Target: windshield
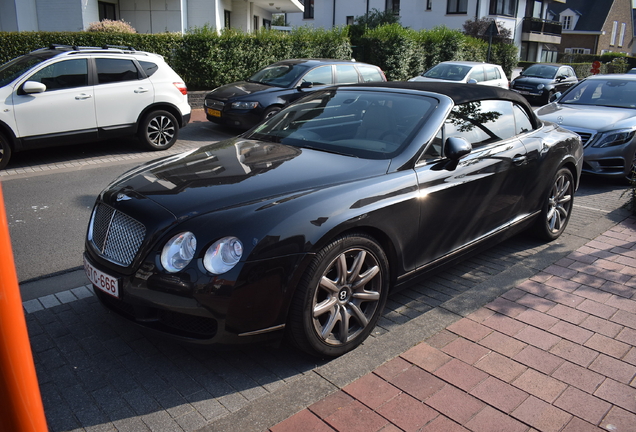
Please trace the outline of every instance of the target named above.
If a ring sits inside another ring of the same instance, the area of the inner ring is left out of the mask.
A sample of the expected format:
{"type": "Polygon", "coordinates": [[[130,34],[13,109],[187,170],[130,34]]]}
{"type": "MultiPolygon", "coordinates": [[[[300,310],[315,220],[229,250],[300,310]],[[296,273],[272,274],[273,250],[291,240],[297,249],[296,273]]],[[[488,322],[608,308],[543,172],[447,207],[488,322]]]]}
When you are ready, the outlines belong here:
{"type": "Polygon", "coordinates": [[[549,79],[553,79],[558,71],[558,67],[545,65],[536,64],[529,67],[521,73],[523,76],[549,79]]]}
{"type": "Polygon", "coordinates": [[[304,148],[308,148],[355,157],[371,159],[387,159],[399,154],[419,129],[437,103],[433,98],[396,92],[363,90],[344,87],[312,93],[245,134],[245,138],[274,142],[304,148]]]}
{"type": "Polygon", "coordinates": [[[59,53],[46,51],[41,53],[34,53],[18,57],[0,66],[0,87],[3,87],[10,83],[30,69],[34,66],[58,54],[59,53]]]}
{"type": "Polygon", "coordinates": [[[269,66],[261,70],[248,79],[249,82],[255,82],[273,86],[284,87],[286,88],[291,86],[299,77],[302,74],[307,70],[307,67],[301,64],[294,65],[275,65],[269,66]]]}
{"type": "Polygon", "coordinates": [[[625,108],[636,108],[636,80],[613,79],[591,79],[582,81],[571,88],[557,101],[562,104],[591,105],[625,108]]]}
{"type": "Polygon", "coordinates": [[[447,80],[454,81],[462,81],[470,71],[473,67],[469,66],[453,64],[443,64],[443,63],[435,66],[421,75],[424,77],[447,80]]]}

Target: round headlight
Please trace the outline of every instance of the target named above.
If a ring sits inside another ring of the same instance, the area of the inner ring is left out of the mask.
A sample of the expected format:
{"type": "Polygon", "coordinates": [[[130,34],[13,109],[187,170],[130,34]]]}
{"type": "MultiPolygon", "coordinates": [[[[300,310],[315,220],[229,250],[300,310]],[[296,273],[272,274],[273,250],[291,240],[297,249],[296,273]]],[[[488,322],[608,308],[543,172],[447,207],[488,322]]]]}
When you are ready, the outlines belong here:
{"type": "Polygon", "coordinates": [[[538,90],[542,90],[545,86],[544,84],[538,84],[537,87],[538,90]]]}
{"type": "Polygon", "coordinates": [[[161,263],[165,270],[171,273],[178,272],[188,265],[193,258],[196,250],[196,238],[192,232],[183,232],[172,237],[165,245],[161,254],[161,263]]]}
{"type": "Polygon", "coordinates": [[[222,274],[232,269],[241,259],[243,252],[243,246],[240,240],[235,237],[226,237],[217,241],[207,249],[204,256],[203,263],[206,270],[214,274],[222,274]]]}

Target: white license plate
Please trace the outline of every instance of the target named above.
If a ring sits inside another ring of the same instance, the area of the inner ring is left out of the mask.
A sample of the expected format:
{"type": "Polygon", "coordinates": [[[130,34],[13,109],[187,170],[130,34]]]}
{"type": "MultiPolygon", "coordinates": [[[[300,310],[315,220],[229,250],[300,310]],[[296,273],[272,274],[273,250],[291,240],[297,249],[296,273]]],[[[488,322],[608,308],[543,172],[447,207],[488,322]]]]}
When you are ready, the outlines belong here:
{"type": "Polygon", "coordinates": [[[529,95],[530,93],[529,91],[519,90],[514,90],[520,94],[525,95],[529,95]]]}
{"type": "Polygon", "coordinates": [[[87,276],[93,285],[97,288],[119,299],[119,282],[118,278],[113,277],[99,270],[94,267],[84,258],[84,268],[87,276]]]}

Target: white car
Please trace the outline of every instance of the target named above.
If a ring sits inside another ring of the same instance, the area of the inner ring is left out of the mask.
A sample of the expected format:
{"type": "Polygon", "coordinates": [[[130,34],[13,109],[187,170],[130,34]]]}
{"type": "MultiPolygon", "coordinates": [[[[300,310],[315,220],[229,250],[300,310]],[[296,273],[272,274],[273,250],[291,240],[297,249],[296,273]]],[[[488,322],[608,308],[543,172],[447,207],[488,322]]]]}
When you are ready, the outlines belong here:
{"type": "Polygon", "coordinates": [[[448,61],[439,63],[419,76],[409,79],[409,81],[432,81],[449,82],[472,83],[483,85],[497,86],[503,88],[509,88],[509,82],[501,66],[493,64],[468,61],[448,61]]]}
{"type": "Polygon", "coordinates": [[[189,122],[191,111],[188,101],[186,84],[159,55],[120,47],[76,47],[53,45],[19,57],[0,66],[0,170],[6,166],[14,152],[50,146],[79,143],[136,134],[144,147],[150,150],[163,150],[172,146],[177,139],[179,130],[189,122]]]}

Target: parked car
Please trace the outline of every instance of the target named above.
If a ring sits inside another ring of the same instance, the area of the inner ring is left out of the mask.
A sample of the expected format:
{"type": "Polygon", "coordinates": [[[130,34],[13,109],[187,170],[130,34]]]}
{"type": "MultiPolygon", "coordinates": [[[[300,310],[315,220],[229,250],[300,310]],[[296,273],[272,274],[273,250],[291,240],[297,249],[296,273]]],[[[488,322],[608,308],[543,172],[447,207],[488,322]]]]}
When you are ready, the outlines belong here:
{"type": "Polygon", "coordinates": [[[631,179],[636,169],[636,141],[634,137],[636,130],[636,75],[631,74],[591,75],[571,88],[554,102],[539,109],[536,113],[541,119],[558,123],[562,127],[573,131],[581,136],[585,150],[583,172],[609,177],[631,179]]]}
{"type": "Polygon", "coordinates": [[[633,68],[631,69],[626,73],[631,74],[636,74],[636,68],[633,68]]]}
{"type": "Polygon", "coordinates": [[[76,47],[52,45],[14,59],[0,66],[0,169],[5,167],[14,152],[48,146],[81,143],[102,139],[136,134],[147,150],[163,150],[172,146],[178,138],[179,129],[186,126],[190,118],[191,110],[187,100],[187,88],[183,81],[159,55],[135,50],[131,48],[95,47],[76,47]]]}
{"type": "Polygon", "coordinates": [[[525,97],[531,102],[545,104],[549,103],[552,96],[558,92],[563,92],[573,85],[577,83],[578,79],[574,70],[571,66],[555,64],[548,64],[539,63],[530,66],[521,72],[522,73],[511,82],[511,89],[519,93],[525,97]]]}
{"type": "Polygon", "coordinates": [[[303,96],[308,92],[336,84],[349,84],[387,81],[383,71],[377,66],[353,61],[326,59],[289,59],[272,64],[259,71],[245,81],[237,82],[221,86],[206,95],[204,103],[208,121],[240,129],[248,129],[279,111],[289,103],[303,96]]]}
{"type": "Polygon", "coordinates": [[[476,85],[467,93],[465,84],[392,82],[326,88],[312,93],[238,137],[142,165],[115,180],[97,197],[87,232],[84,259],[86,271],[98,298],[106,307],[142,327],[189,342],[204,344],[253,342],[286,336],[296,347],[319,356],[338,356],[356,347],[370,334],[382,311],[388,294],[416,277],[466,255],[470,251],[529,228],[547,242],[560,236],[569,220],[581,170],[583,152],[579,136],[537,118],[526,100],[512,91],[476,85]]]}
{"type": "Polygon", "coordinates": [[[478,62],[464,61],[448,61],[440,63],[416,77],[409,79],[409,81],[425,81],[473,83],[477,84],[508,88],[509,84],[508,80],[502,68],[498,65],[478,62]]]}

